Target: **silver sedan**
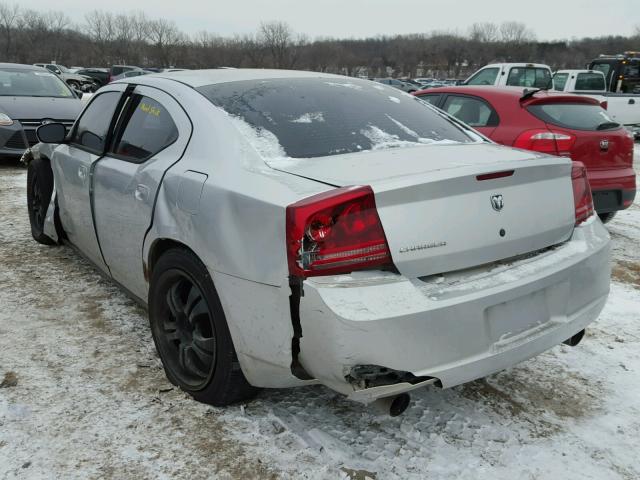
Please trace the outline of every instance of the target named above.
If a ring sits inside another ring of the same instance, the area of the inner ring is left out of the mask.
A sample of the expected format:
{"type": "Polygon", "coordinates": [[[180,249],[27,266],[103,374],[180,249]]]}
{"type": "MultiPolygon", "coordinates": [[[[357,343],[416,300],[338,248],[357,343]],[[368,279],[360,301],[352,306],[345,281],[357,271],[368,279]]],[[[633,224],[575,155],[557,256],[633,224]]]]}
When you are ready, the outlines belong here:
{"type": "Polygon", "coordinates": [[[283,388],[319,382],[357,401],[383,403],[396,415],[406,407],[410,390],[431,384],[446,388],[507,368],[563,342],[575,345],[604,306],[609,292],[609,236],[595,215],[584,167],[565,159],[494,145],[465,125],[416,98],[375,82],[317,73],[259,70],[217,70],[179,72],[131,78],[105,86],[94,95],[67,136],[63,124],[41,125],[28,169],[28,202],[33,238],[44,244],[70,244],[148,309],[153,338],[169,379],[198,400],[220,406],[248,398],[260,387],[283,388]]]}

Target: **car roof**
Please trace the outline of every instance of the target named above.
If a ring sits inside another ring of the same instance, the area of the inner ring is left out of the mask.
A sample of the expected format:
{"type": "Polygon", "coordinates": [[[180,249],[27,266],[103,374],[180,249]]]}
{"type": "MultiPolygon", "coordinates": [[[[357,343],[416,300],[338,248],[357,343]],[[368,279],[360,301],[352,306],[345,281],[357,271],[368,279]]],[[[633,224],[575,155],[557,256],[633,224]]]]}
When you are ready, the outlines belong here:
{"type": "Polygon", "coordinates": [[[163,78],[178,81],[194,88],[213,84],[235,82],[250,80],[261,80],[295,78],[324,78],[336,80],[344,82],[352,79],[343,76],[316,72],[271,69],[211,69],[209,70],[189,70],[173,72],[161,72],[127,79],[128,82],[139,84],[149,84],[153,83],[154,79],[163,78]]]}
{"type": "MultiPolygon", "coordinates": [[[[413,94],[419,96],[427,94],[440,94],[453,93],[473,95],[481,97],[506,100],[511,99],[518,100],[522,97],[526,90],[535,90],[534,88],[530,88],[514,86],[506,87],[484,86],[472,86],[462,85],[460,86],[453,86],[433,88],[418,91],[413,94]]],[[[586,96],[566,94],[561,92],[543,90],[535,94],[535,99],[550,98],[557,100],[565,99],[573,103],[588,103],[590,104],[599,103],[596,99],[586,96]]]]}
{"type": "Polygon", "coordinates": [[[0,68],[19,68],[27,70],[32,70],[39,71],[43,69],[43,67],[32,65],[25,64],[9,63],[0,63],[0,68]]]}
{"type": "Polygon", "coordinates": [[[598,70],[586,69],[564,69],[554,72],[557,73],[567,73],[571,74],[578,73],[598,73],[604,75],[604,73],[598,70]]]}

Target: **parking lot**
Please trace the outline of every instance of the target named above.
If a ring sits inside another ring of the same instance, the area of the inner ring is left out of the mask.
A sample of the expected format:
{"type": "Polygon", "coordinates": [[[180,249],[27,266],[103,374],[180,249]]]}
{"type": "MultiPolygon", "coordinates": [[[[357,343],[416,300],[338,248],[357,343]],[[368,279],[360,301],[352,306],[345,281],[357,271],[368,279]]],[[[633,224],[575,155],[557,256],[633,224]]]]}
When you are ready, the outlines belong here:
{"type": "MultiPolygon", "coordinates": [[[[25,202],[26,170],[14,162],[0,165],[0,382],[0,478],[205,478],[217,474],[219,478],[478,478],[607,478],[634,479],[640,477],[637,454],[640,448],[640,208],[638,201],[608,224],[613,240],[614,279],[610,299],[598,322],[588,329],[586,339],[575,349],[563,345],[507,371],[449,390],[430,388],[414,392],[410,409],[398,418],[382,416],[323,387],[264,391],[250,404],[220,409],[198,404],[167,382],[151,338],[145,313],[68,247],[45,247],[31,240],[25,202]]],[[[640,156],[636,153],[635,169],[639,171],[640,156]]]]}

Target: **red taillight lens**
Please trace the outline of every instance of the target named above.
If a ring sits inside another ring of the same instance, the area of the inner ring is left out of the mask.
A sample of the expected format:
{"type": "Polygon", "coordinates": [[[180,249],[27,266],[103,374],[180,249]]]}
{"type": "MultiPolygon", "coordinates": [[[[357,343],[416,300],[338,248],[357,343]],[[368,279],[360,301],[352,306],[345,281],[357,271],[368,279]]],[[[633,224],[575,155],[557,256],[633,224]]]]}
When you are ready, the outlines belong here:
{"type": "Polygon", "coordinates": [[[513,145],[514,147],[556,155],[569,155],[571,149],[576,140],[575,136],[571,134],[562,132],[547,130],[538,129],[534,130],[529,130],[524,132],[518,136],[513,145]]]}
{"type": "Polygon", "coordinates": [[[593,215],[594,211],[592,196],[590,186],[588,181],[586,168],[584,166],[581,162],[573,162],[572,173],[571,172],[575,209],[575,225],[578,225],[593,215]]]}
{"type": "Polygon", "coordinates": [[[373,191],[369,186],[364,187],[344,187],[307,198],[287,207],[286,216],[286,230],[289,271],[291,275],[302,277],[347,273],[356,270],[393,264],[383,228],[376,209],[373,191]]]}
{"type": "Polygon", "coordinates": [[[600,104],[603,109],[607,110],[608,106],[608,101],[602,101],[600,104]]]}

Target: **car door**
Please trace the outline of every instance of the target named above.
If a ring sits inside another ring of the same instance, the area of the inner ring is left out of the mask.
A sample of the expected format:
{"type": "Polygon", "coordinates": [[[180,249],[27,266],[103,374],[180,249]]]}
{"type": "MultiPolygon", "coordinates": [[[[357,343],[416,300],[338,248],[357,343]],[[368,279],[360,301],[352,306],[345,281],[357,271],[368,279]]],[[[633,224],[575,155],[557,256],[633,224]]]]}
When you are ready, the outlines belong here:
{"type": "Polygon", "coordinates": [[[109,151],[96,165],[93,178],[94,219],[101,248],[113,278],[139,298],[146,299],[146,283],[144,278],[142,253],[144,238],[151,224],[156,195],[165,172],[182,157],[191,134],[192,125],[185,111],[170,95],[158,89],[146,86],[137,86],[127,99],[109,151]]]}
{"type": "Polygon", "coordinates": [[[474,96],[466,95],[448,94],[444,99],[440,108],[451,115],[477,130],[489,138],[499,124],[499,118],[495,109],[486,100],[474,96]]]}
{"type": "Polygon", "coordinates": [[[105,271],[108,271],[99,247],[92,218],[91,189],[91,178],[96,161],[102,156],[106,148],[110,130],[115,122],[114,118],[120,108],[124,85],[115,85],[94,96],[76,123],[68,141],[55,149],[51,163],[55,174],[57,198],[61,223],[69,241],[79,249],[86,257],[105,271]]]}

